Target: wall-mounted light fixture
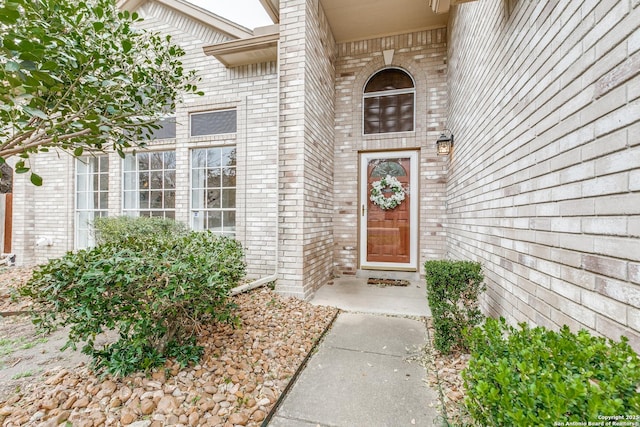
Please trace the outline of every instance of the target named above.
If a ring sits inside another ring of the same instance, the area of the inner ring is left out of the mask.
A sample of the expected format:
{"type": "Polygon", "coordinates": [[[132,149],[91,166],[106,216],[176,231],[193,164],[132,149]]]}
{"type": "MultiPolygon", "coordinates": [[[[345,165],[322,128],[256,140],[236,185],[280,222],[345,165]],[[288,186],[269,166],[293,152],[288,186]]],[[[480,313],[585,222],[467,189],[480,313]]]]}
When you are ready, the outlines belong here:
{"type": "Polygon", "coordinates": [[[451,151],[453,145],[454,139],[453,135],[449,129],[445,129],[437,139],[437,155],[450,155],[451,151]]]}

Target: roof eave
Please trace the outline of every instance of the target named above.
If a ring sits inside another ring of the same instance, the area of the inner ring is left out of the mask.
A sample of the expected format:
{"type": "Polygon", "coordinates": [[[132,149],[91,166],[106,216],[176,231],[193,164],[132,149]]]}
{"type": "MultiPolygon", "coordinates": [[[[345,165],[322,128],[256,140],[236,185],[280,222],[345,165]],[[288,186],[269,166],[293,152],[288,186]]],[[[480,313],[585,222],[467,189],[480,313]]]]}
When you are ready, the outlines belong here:
{"type": "Polygon", "coordinates": [[[277,60],[277,49],[279,37],[279,33],[272,33],[244,39],[236,40],[203,47],[204,53],[209,56],[213,56],[228,68],[257,63],[273,61],[277,60]]]}
{"type": "MultiPolygon", "coordinates": [[[[237,39],[252,37],[254,32],[242,26],[183,0],[153,0],[161,4],[184,14],[191,18],[216,29],[232,38],[237,39]]],[[[143,5],[148,0],[118,0],[117,5],[121,10],[133,11],[143,5]]]]}

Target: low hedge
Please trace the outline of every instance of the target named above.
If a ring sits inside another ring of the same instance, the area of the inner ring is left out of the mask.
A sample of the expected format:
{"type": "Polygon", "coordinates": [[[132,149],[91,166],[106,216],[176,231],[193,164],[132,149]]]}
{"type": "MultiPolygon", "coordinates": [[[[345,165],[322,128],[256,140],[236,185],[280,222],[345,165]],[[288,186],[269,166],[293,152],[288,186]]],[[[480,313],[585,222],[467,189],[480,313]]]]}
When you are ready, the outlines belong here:
{"type": "Polygon", "coordinates": [[[541,327],[532,328],[522,323],[517,329],[508,325],[504,320],[487,319],[483,327],[476,328],[470,335],[471,359],[463,375],[466,391],[465,405],[476,423],[483,426],[510,426],[566,424],[570,422],[582,423],[601,422],[616,416],[631,416],[640,414],[640,361],[623,336],[620,342],[593,336],[585,330],[573,334],[566,325],[558,333],[541,327]]]}
{"type": "Polygon", "coordinates": [[[444,353],[448,353],[453,349],[467,350],[467,345],[465,332],[480,324],[484,317],[480,311],[478,297],[486,288],[483,283],[484,277],[479,263],[464,261],[435,260],[424,262],[428,302],[431,312],[435,331],[434,344],[437,349],[444,353]]]}

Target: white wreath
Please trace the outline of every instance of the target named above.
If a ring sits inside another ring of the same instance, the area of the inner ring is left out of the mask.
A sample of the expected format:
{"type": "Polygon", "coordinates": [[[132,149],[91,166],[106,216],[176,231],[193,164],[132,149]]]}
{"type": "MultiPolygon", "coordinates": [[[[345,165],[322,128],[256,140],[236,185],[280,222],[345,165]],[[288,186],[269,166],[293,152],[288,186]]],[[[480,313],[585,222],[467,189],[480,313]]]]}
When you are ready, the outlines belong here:
{"type": "Polygon", "coordinates": [[[395,177],[388,175],[380,180],[372,183],[372,187],[370,195],[370,200],[379,207],[384,210],[388,210],[393,209],[400,205],[405,198],[406,192],[399,180],[395,177]],[[385,197],[383,190],[386,188],[390,188],[393,193],[390,197],[385,197]]]}

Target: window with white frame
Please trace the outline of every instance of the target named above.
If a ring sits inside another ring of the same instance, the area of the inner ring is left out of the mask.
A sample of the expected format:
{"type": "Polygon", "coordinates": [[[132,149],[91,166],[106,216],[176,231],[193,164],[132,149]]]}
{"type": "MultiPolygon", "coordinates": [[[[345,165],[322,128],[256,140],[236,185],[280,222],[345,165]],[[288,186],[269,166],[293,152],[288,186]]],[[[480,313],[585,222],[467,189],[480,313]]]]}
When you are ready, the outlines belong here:
{"type": "Polygon", "coordinates": [[[370,134],[400,132],[413,131],[415,119],[415,87],[412,77],[403,70],[395,68],[388,68],[380,71],[373,75],[367,83],[364,90],[363,127],[364,134],[370,134]]]}
{"type": "Polygon", "coordinates": [[[76,212],[75,219],[76,249],[82,249],[87,248],[95,245],[93,229],[93,222],[95,218],[100,217],[107,216],[108,211],[109,164],[107,155],[101,155],[99,156],[84,156],[76,159],[76,212]]]}
{"type": "Polygon", "coordinates": [[[209,230],[215,233],[224,235],[235,236],[236,226],[236,147],[225,146],[192,150],[191,171],[192,178],[191,215],[192,229],[197,230],[209,230]]]}
{"type": "Polygon", "coordinates": [[[176,169],[176,160],[175,151],[160,151],[139,153],[135,155],[127,155],[124,160],[123,171],[123,215],[136,216],[159,217],[175,219],[176,169]]]}

